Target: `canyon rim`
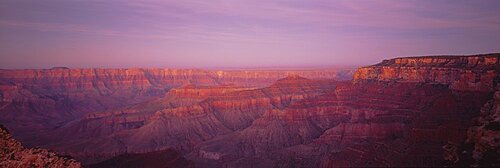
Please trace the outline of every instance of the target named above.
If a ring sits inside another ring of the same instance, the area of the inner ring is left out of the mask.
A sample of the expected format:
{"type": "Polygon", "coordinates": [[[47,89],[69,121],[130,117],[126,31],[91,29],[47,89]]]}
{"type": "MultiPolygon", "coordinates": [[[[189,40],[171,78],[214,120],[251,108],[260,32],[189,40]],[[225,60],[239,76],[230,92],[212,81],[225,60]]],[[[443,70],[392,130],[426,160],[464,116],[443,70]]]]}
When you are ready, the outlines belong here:
{"type": "Polygon", "coordinates": [[[35,0],[15,1],[0,1],[0,167],[13,168],[36,167],[143,168],[261,168],[316,167],[320,168],[343,167],[500,167],[500,37],[500,2],[492,0],[476,1],[403,1],[391,0],[375,1],[275,0],[265,1],[243,0],[193,0],[83,1],[35,0]]]}

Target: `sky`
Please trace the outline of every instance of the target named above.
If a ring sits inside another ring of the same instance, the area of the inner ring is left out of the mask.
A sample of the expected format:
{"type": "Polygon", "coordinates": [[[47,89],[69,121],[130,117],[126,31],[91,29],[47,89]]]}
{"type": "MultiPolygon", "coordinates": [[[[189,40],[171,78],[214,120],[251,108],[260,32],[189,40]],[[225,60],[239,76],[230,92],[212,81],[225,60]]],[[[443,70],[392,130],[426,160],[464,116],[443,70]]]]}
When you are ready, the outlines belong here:
{"type": "Polygon", "coordinates": [[[458,54],[459,55],[500,52],[500,1],[496,0],[335,0],[203,0],[121,1],[33,0],[1,0],[0,5],[0,69],[11,69],[65,67],[76,68],[117,68],[140,67],[177,68],[232,68],[279,67],[322,67],[373,64],[385,59],[403,56],[438,55],[458,54]]]}

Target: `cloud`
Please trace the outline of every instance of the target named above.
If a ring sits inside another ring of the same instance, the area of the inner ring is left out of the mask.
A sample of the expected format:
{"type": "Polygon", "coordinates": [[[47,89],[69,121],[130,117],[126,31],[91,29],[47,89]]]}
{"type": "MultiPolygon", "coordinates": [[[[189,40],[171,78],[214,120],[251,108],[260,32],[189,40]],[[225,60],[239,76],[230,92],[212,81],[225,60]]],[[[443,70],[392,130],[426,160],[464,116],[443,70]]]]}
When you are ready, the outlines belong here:
{"type": "Polygon", "coordinates": [[[104,40],[93,38],[88,41],[74,40],[81,42],[73,48],[80,48],[90,43],[100,49],[95,55],[102,51],[109,51],[111,55],[118,55],[151,53],[156,56],[152,60],[164,55],[182,55],[179,62],[191,62],[188,58],[199,61],[198,56],[211,55],[214,64],[233,55],[247,55],[234,58],[237,60],[250,60],[256,57],[265,59],[269,55],[278,55],[275,63],[282,60],[289,60],[291,54],[296,56],[296,62],[309,61],[324,62],[334,56],[340,61],[358,58],[354,62],[369,55],[379,56],[430,53],[459,53],[465,51],[487,51],[498,49],[497,45],[500,35],[500,1],[452,1],[442,0],[430,1],[408,0],[403,1],[397,0],[372,1],[362,0],[209,0],[167,0],[161,1],[149,0],[117,1],[46,1],[0,2],[0,32],[10,37],[0,38],[0,42],[16,45],[7,41],[19,37],[30,40],[34,38],[12,30],[15,29],[43,32],[61,32],[62,36],[51,36],[46,39],[36,39],[53,43],[52,49],[57,52],[62,42],[49,38],[77,38],[92,35],[114,39],[104,40]],[[472,45],[466,43],[476,42],[472,45]]]}
{"type": "MultiPolygon", "coordinates": [[[[96,8],[85,12],[95,12],[99,14],[85,13],[90,16],[97,17],[109,7],[113,7],[112,17],[108,18],[109,23],[93,24],[78,19],[68,23],[49,22],[44,20],[4,20],[0,22],[0,26],[14,27],[44,31],[56,31],[82,33],[111,36],[152,39],[178,40],[197,39],[240,41],[255,41],[270,42],[291,40],[306,36],[317,36],[322,34],[351,35],[348,30],[364,30],[364,34],[377,35],[379,29],[398,31],[421,31],[441,29],[487,29],[492,30],[500,28],[500,12],[487,12],[473,5],[466,6],[460,3],[433,3],[429,5],[421,1],[359,1],[351,0],[329,1],[324,0],[294,1],[283,0],[275,1],[251,0],[216,0],[212,1],[196,0],[189,0],[177,1],[173,0],[159,1],[148,1],[109,1],[85,2],[94,4],[89,6],[96,8]],[[117,27],[121,23],[129,23],[127,27],[117,27]]],[[[52,13],[45,11],[53,15],[64,15],[64,13],[52,13]]]]}
{"type": "Polygon", "coordinates": [[[6,27],[18,29],[26,29],[39,31],[44,32],[56,32],[77,33],[90,34],[102,36],[121,37],[141,38],[150,39],[173,39],[174,37],[166,35],[161,35],[135,34],[131,34],[128,32],[119,31],[110,29],[106,29],[91,27],[82,25],[51,23],[28,22],[22,21],[10,21],[0,20],[0,27],[6,27]]]}

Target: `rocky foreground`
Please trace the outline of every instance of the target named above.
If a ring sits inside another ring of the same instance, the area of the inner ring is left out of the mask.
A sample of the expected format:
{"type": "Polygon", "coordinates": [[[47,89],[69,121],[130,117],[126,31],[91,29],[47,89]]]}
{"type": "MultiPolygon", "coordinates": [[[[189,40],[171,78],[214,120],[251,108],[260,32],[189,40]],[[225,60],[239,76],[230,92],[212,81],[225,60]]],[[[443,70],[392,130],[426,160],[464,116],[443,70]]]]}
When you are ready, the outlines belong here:
{"type": "Polygon", "coordinates": [[[9,168],[35,167],[58,168],[64,167],[69,168],[78,168],[82,167],[80,163],[72,159],[69,159],[65,157],[62,157],[53,152],[51,152],[46,149],[42,149],[26,148],[21,145],[21,143],[13,139],[7,130],[0,124],[0,167],[9,168]]]}
{"type": "Polygon", "coordinates": [[[39,145],[74,157],[85,164],[122,164],[128,158],[145,158],[138,154],[155,156],[162,155],[161,151],[175,151],[187,158],[189,164],[180,159],[180,165],[199,167],[309,167],[444,166],[498,165],[498,92],[500,77],[500,54],[483,54],[485,55],[410,57],[385,60],[378,64],[359,68],[355,73],[352,81],[335,80],[345,71],[265,72],[148,70],[73,70],[69,69],[14,71],[2,71],[2,106],[0,120],[14,129],[25,142],[31,145],[39,145]],[[39,128],[36,133],[29,132],[34,128],[39,128]]]}
{"type": "Polygon", "coordinates": [[[497,90],[494,95],[493,99],[488,101],[481,109],[480,116],[474,119],[471,127],[469,127],[467,134],[467,139],[461,143],[456,143],[450,142],[444,146],[444,156],[447,166],[460,166],[464,167],[468,166],[479,167],[500,167],[500,87],[497,86],[497,90]]]}

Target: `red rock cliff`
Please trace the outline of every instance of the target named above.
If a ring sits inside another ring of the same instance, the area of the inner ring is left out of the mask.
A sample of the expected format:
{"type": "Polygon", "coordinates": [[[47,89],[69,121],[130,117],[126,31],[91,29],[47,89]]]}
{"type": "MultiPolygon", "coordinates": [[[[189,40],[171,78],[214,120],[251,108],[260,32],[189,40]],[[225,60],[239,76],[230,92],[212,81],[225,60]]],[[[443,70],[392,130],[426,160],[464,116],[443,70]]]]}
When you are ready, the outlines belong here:
{"type": "Polygon", "coordinates": [[[384,81],[417,82],[442,84],[449,85],[450,89],[459,90],[482,91],[492,91],[496,85],[500,80],[499,76],[500,68],[500,54],[483,54],[485,55],[461,56],[440,56],[412,57],[398,58],[387,60],[375,65],[359,68],[354,75],[354,81],[357,82],[369,80],[384,81]]]}
{"type": "MultiPolygon", "coordinates": [[[[208,86],[232,84],[236,86],[251,87],[264,87],[289,74],[297,74],[314,79],[320,78],[335,79],[343,79],[350,78],[351,70],[326,69],[310,70],[231,70],[223,71],[188,69],[143,69],[139,68],[121,69],[79,69],[56,68],[52,69],[26,70],[0,70],[0,117],[0,121],[14,131],[13,135],[23,140],[31,135],[36,138],[34,130],[42,130],[60,127],[66,122],[84,117],[88,113],[116,109],[161,97],[171,89],[185,85],[192,84],[200,86],[208,86]]],[[[209,90],[201,91],[197,88],[197,92],[189,94],[211,94],[209,90]]],[[[179,94],[188,94],[190,89],[179,90],[179,94]]]]}
{"type": "Polygon", "coordinates": [[[219,71],[188,69],[154,69],[132,68],[130,69],[48,69],[26,70],[0,70],[0,81],[6,81],[31,88],[38,89],[44,88],[52,91],[85,90],[96,90],[104,94],[117,89],[143,89],[154,86],[159,87],[175,87],[187,84],[207,85],[224,84],[231,84],[249,86],[266,86],[281,78],[285,77],[290,74],[295,74],[312,79],[324,78],[331,79],[349,79],[351,70],[328,69],[308,70],[235,70],[219,71]]]}

